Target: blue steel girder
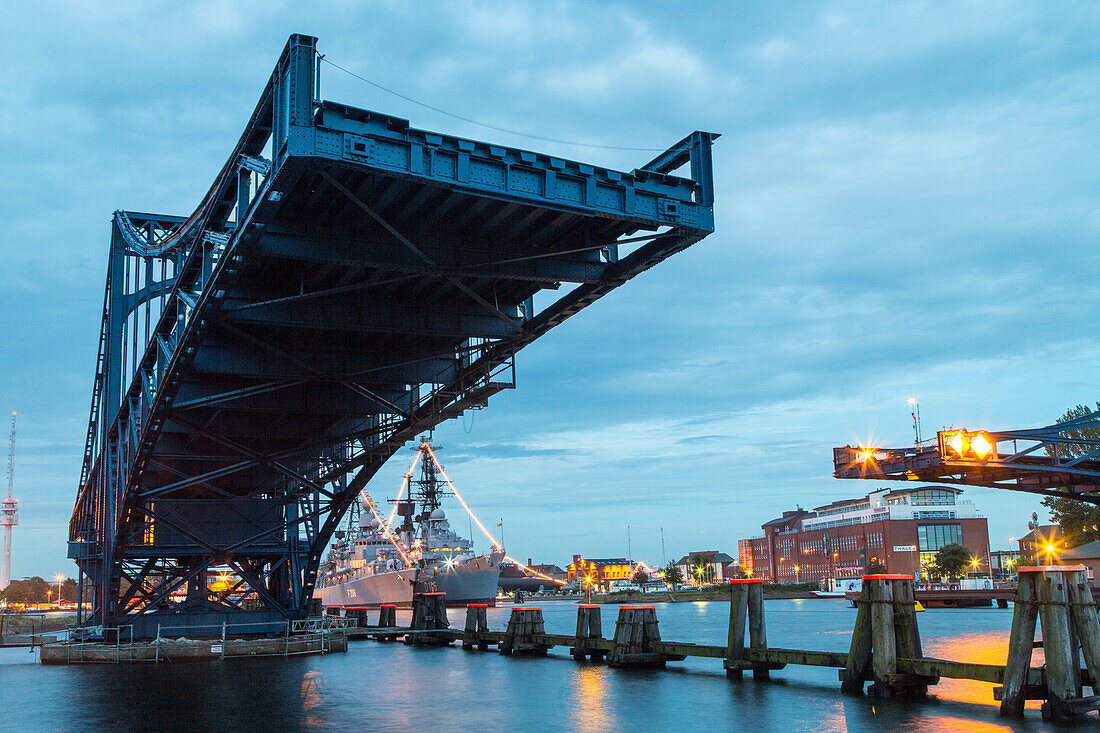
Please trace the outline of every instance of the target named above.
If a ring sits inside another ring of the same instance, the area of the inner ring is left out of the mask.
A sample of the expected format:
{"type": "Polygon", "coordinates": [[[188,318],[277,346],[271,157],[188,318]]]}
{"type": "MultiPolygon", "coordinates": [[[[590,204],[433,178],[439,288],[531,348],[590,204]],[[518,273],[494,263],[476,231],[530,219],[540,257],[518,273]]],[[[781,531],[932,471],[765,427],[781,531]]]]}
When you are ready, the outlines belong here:
{"type": "Polygon", "coordinates": [[[345,510],[384,462],[416,434],[486,403],[495,392],[514,387],[513,355],[524,345],[638,274],[713,231],[710,133],[693,133],[654,163],[627,173],[519,149],[414,129],[406,120],[315,99],[317,68],[314,38],[292,35],[237,145],[194,213],[185,219],[116,213],[101,346],[85,467],[70,529],[70,552],[93,587],[92,622],[138,621],[144,633],[166,606],[200,620],[222,613],[244,614],[238,602],[206,592],[206,573],[230,566],[269,620],[304,615],[322,552],[345,510]],[[171,278],[143,279],[125,269],[126,259],[171,261],[171,278]],[[152,301],[140,328],[119,325],[152,301]],[[549,304],[536,309],[535,295],[563,289],[549,304]],[[691,163],[691,177],[672,176],[677,166],[691,163]]]}
{"type": "Polygon", "coordinates": [[[882,480],[923,480],[951,484],[991,487],[1100,504],[1100,410],[1069,420],[1038,428],[997,431],[979,431],[992,444],[992,450],[984,456],[958,454],[945,443],[958,429],[946,428],[933,439],[916,446],[901,448],[867,448],[846,446],[834,449],[834,475],[838,478],[866,478],[882,480]]]}

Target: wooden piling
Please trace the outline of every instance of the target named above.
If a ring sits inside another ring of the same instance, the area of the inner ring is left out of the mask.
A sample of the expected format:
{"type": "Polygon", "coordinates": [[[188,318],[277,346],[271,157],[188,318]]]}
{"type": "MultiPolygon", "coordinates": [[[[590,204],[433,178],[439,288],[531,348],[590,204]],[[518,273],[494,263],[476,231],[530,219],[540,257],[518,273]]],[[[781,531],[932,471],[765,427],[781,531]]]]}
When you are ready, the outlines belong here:
{"type": "Polygon", "coordinates": [[[391,628],[396,627],[396,606],[391,604],[380,605],[378,627],[391,628]]]}
{"type": "MultiPolygon", "coordinates": [[[[730,608],[726,658],[723,664],[728,679],[742,680],[743,669],[749,665],[743,661],[744,653],[744,641],[748,610],[749,583],[755,581],[745,580],[733,580],[730,585],[730,608]]],[[[763,580],[756,580],[758,584],[763,580]]]]}
{"type": "Polygon", "coordinates": [[[1001,701],[1000,714],[1005,717],[1022,718],[1026,696],[1026,679],[1031,662],[1037,619],[1036,573],[1030,572],[1031,568],[1020,567],[1018,571],[1018,580],[1009,643],[1008,654],[1002,686],[995,694],[999,693],[1001,701]]]}
{"type": "Polygon", "coordinates": [[[875,680],[869,692],[878,697],[889,697],[901,694],[919,697],[926,693],[928,684],[935,684],[939,679],[933,674],[898,674],[898,656],[908,660],[921,659],[922,653],[915,612],[915,600],[911,575],[874,574],[863,577],[863,587],[857,603],[857,615],[846,665],[842,678],[842,693],[860,694],[867,678],[875,680]]]}
{"type": "MultiPolygon", "coordinates": [[[[430,592],[428,593],[415,593],[413,597],[413,612],[411,630],[416,631],[428,631],[445,629],[449,627],[449,621],[447,617],[444,592],[430,592]]],[[[405,636],[405,643],[422,646],[440,646],[450,644],[450,639],[442,635],[420,634],[414,634],[405,636]]]]}
{"type": "Polygon", "coordinates": [[[544,621],[541,607],[524,607],[512,609],[504,639],[500,643],[498,650],[501,654],[508,655],[517,654],[539,656],[545,656],[550,646],[535,638],[545,635],[544,621]]]}
{"type": "Polygon", "coordinates": [[[639,666],[664,667],[666,662],[684,659],[685,655],[667,654],[656,652],[654,646],[661,641],[656,614],[654,606],[620,606],[612,647],[607,659],[608,665],[614,667],[639,666]]]}
{"type": "Polygon", "coordinates": [[[463,649],[472,649],[476,646],[481,651],[488,650],[489,642],[481,634],[488,631],[487,620],[487,604],[468,604],[465,626],[461,643],[463,649]]]}
{"type": "Polygon", "coordinates": [[[574,642],[570,652],[575,660],[582,661],[587,657],[593,660],[602,660],[606,654],[604,650],[593,647],[591,641],[597,639],[602,640],[602,620],[601,615],[602,607],[597,604],[580,604],[578,608],[576,631],[574,637],[574,642]]]}
{"type": "Polygon", "coordinates": [[[1081,696],[1077,682],[1078,656],[1069,616],[1066,570],[1060,569],[1041,573],[1036,579],[1039,617],[1042,631],[1042,643],[1046,663],[1047,699],[1043,706],[1044,717],[1056,720],[1069,720],[1077,716],[1067,708],[1065,703],[1081,696]]]}
{"type": "Polygon", "coordinates": [[[872,692],[876,697],[889,697],[892,693],[888,680],[890,676],[897,674],[896,638],[894,629],[893,588],[887,580],[880,577],[865,576],[864,582],[866,588],[869,584],[871,607],[872,665],[872,673],[874,681],[872,692]]]}
{"type": "MultiPolygon", "coordinates": [[[[767,647],[763,600],[763,579],[750,580],[747,586],[747,604],[750,644],[749,648],[756,652],[766,652],[767,647]]],[[[770,669],[781,669],[783,665],[772,665],[761,662],[753,662],[752,669],[754,680],[765,680],[770,678],[770,669]]]]}
{"type": "Polygon", "coordinates": [[[844,669],[841,691],[847,694],[863,694],[863,685],[871,666],[873,645],[872,640],[871,603],[868,584],[864,584],[857,602],[857,613],[848,655],[844,669]]]}

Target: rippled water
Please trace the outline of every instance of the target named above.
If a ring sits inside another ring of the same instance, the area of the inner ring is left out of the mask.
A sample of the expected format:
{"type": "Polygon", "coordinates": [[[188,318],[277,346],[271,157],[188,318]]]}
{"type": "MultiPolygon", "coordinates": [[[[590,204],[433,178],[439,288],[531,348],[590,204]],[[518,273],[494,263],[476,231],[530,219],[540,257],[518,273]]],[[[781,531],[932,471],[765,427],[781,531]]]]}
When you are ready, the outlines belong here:
{"type": "MultiPolygon", "coordinates": [[[[669,664],[666,670],[612,670],[599,663],[575,663],[562,647],[551,651],[551,659],[503,657],[495,653],[464,652],[456,648],[425,649],[360,640],[345,653],[319,657],[184,664],[42,667],[26,649],[0,649],[1,730],[100,729],[181,730],[191,728],[271,732],[305,730],[635,730],[715,729],[720,730],[865,730],[928,731],[1051,730],[1032,702],[1023,724],[999,719],[990,684],[945,680],[931,689],[929,701],[880,701],[840,696],[837,670],[789,666],[772,674],[771,682],[728,682],[718,659],[693,659],[669,664]]],[[[926,655],[971,662],[1004,663],[1012,609],[934,609],[917,615],[926,655]]],[[[843,600],[767,600],[765,610],[769,645],[777,647],[847,651],[855,613],[843,600]]],[[[728,603],[657,604],[663,639],[724,645],[727,629],[728,603]]],[[[575,626],[576,606],[566,602],[542,603],[548,633],[572,634],[575,626]]],[[[490,609],[490,628],[503,630],[509,610],[490,609]]],[[[615,606],[603,610],[605,635],[614,630],[615,606]]],[[[452,609],[451,625],[461,628],[465,610],[452,609]]],[[[399,614],[399,623],[408,623],[408,613],[399,614]]]]}

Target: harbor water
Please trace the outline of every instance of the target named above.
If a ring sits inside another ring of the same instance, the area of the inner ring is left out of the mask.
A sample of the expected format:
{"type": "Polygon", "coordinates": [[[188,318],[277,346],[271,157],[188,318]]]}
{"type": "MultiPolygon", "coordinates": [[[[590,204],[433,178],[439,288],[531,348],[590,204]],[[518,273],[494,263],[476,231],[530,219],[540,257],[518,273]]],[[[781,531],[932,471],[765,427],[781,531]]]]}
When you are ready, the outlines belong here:
{"type": "MultiPolygon", "coordinates": [[[[42,667],[27,649],[0,649],[0,680],[8,701],[21,701],[4,715],[12,730],[93,729],[290,731],[439,730],[564,730],[571,731],[654,730],[969,731],[1058,729],[1040,719],[1038,704],[1030,701],[1025,722],[1000,720],[989,683],[945,680],[931,689],[928,701],[879,700],[841,696],[836,669],[789,666],[772,674],[771,682],[727,681],[719,659],[690,659],[669,664],[665,670],[613,670],[594,662],[575,663],[561,646],[550,651],[550,658],[503,657],[495,653],[465,652],[457,648],[425,649],[367,641],[352,642],[347,653],[323,656],[183,664],[42,667]]],[[[1004,664],[1012,609],[931,609],[918,615],[925,655],[962,661],[1004,664]]],[[[856,612],[843,599],[766,600],[765,609],[769,646],[847,652],[856,612]]],[[[728,602],[657,604],[661,635],[667,640],[724,645],[727,631],[728,602]]],[[[573,634],[577,614],[573,602],[541,601],[548,633],[573,634]]],[[[489,610],[490,629],[505,628],[509,606],[489,610]]],[[[604,636],[613,633],[616,606],[603,607],[604,636]]],[[[462,628],[465,610],[450,610],[451,627],[462,628]]],[[[397,623],[408,624],[408,612],[402,612],[397,623]]],[[[1042,662],[1041,650],[1032,665],[1042,662]]]]}

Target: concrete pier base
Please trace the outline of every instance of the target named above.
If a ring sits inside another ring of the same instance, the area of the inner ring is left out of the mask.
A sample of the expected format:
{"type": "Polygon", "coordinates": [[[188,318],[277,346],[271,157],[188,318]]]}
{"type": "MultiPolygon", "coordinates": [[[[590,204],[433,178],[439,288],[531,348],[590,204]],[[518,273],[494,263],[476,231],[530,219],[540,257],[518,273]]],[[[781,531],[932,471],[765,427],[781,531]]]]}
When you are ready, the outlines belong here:
{"type": "Polygon", "coordinates": [[[80,643],[58,643],[42,645],[40,653],[40,663],[51,665],[173,661],[211,661],[234,658],[286,656],[310,654],[322,654],[347,651],[347,636],[341,630],[299,634],[270,638],[240,639],[161,639],[157,641],[114,644],[100,642],[80,643]]]}

